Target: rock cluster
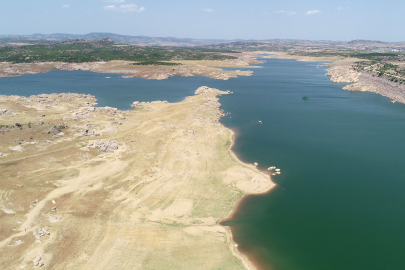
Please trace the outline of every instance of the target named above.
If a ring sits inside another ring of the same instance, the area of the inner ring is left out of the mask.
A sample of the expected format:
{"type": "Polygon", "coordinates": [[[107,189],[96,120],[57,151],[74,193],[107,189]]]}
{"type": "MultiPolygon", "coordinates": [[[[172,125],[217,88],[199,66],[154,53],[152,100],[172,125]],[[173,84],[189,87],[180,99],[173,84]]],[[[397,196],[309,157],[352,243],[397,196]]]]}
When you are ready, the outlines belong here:
{"type": "Polygon", "coordinates": [[[234,92],[228,91],[230,90],[224,91],[222,91],[214,88],[210,88],[206,86],[201,86],[195,91],[195,95],[199,95],[207,93],[214,93],[218,95],[227,94],[231,94],[234,92]]]}
{"type": "Polygon", "coordinates": [[[91,146],[94,148],[99,148],[99,152],[112,152],[112,153],[116,150],[118,150],[120,144],[115,141],[111,140],[109,140],[105,142],[101,140],[97,140],[93,143],[91,143],[87,146],[91,146]]]}
{"type": "Polygon", "coordinates": [[[95,129],[86,129],[88,130],[84,130],[82,134],[82,136],[100,136],[100,132],[99,134],[98,131],[95,129]]]}
{"type": "Polygon", "coordinates": [[[92,114],[87,111],[77,111],[79,112],[75,112],[70,115],[73,116],[73,120],[85,119],[88,118],[92,117],[92,114]]]}
{"type": "Polygon", "coordinates": [[[30,206],[30,208],[32,208],[36,206],[39,202],[37,198],[36,201],[33,202],[30,206]]]}
{"type": "Polygon", "coordinates": [[[56,135],[62,132],[63,128],[64,129],[68,127],[64,125],[57,125],[59,126],[55,126],[49,129],[44,132],[45,134],[49,134],[53,133],[51,134],[56,135]]]}
{"type": "Polygon", "coordinates": [[[50,235],[50,232],[48,231],[44,228],[40,229],[38,231],[34,231],[33,235],[38,239],[39,239],[45,236],[50,235]]]}
{"type": "Polygon", "coordinates": [[[33,261],[33,265],[36,266],[42,267],[44,265],[41,261],[40,263],[41,259],[42,261],[43,255],[40,255],[36,257],[33,261]]]}
{"type": "Polygon", "coordinates": [[[182,67],[178,68],[173,68],[172,71],[173,72],[178,75],[186,77],[190,77],[193,76],[193,73],[197,73],[195,74],[202,73],[195,70],[193,72],[191,69],[191,71],[186,68],[182,67]]]}
{"type": "Polygon", "coordinates": [[[12,67],[8,67],[10,68],[6,68],[2,70],[5,73],[12,75],[18,75],[31,74],[35,74],[35,72],[26,70],[27,69],[12,67]]]}
{"type": "Polygon", "coordinates": [[[114,115],[118,115],[123,113],[122,111],[117,109],[118,108],[114,108],[106,106],[107,107],[92,107],[88,109],[88,111],[97,112],[104,114],[114,115]]]}
{"type": "MultiPolygon", "coordinates": [[[[134,101],[131,106],[131,107],[135,108],[133,109],[139,108],[150,105],[151,104],[157,104],[168,103],[168,101],[162,101],[158,100],[156,101],[148,102],[144,102],[134,101]]],[[[150,108],[149,106],[148,108],[150,108]]]]}
{"type": "Polygon", "coordinates": [[[0,116],[10,115],[14,114],[14,111],[6,109],[0,109],[0,116]]]}
{"type": "Polygon", "coordinates": [[[272,166],[270,167],[266,170],[273,171],[274,169],[275,172],[271,174],[273,175],[277,175],[281,174],[281,170],[280,169],[275,167],[276,166],[272,166]]]}
{"type": "Polygon", "coordinates": [[[96,104],[96,100],[94,96],[88,94],[66,93],[62,93],[58,94],[47,94],[33,95],[27,98],[27,97],[16,96],[12,96],[12,100],[21,101],[23,105],[28,107],[47,106],[57,106],[59,101],[78,101],[86,106],[92,106],[96,104]]]}
{"type": "Polygon", "coordinates": [[[95,62],[77,63],[68,63],[64,62],[57,65],[56,66],[57,69],[64,70],[92,70],[99,67],[107,62],[101,61],[99,62],[95,62]]]}

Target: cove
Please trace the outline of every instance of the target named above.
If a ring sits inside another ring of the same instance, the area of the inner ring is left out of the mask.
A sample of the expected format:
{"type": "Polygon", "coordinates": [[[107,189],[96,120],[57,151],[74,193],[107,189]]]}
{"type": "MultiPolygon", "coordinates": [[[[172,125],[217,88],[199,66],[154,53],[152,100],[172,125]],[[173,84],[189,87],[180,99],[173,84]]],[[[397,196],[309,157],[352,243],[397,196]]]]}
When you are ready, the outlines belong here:
{"type": "Polygon", "coordinates": [[[125,110],[135,101],[167,100],[171,102],[177,102],[192,94],[201,85],[235,92],[220,98],[223,109],[230,114],[220,120],[224,125],[234,130],[237,135],[233,149],[242,160],[249,163],[258,162],[262,170],[274,165],[281,169],[282,175],[272,177],[278,186],[267,194],[244,197],[232,218],[222,224],[230,227],[240,250],[262,269],[402,269],[405,264],[405,258],[402,254],[405,247],[404,223],[405,215],[405,168],[404,164],[405,106],[373,93],[349,92],[340,89],[345,85],[330,82],[324,67],[316,68],[316,63],[298,62],[294,60],[268,59],[260,69],[254,69],[253,76],[221,81],[203,77],[174,77],[159,82],[137,78],[124,79],[118,74],[103,74],[81,71],[52,71],[48,73],[9,78],[0,78],[0,94],[29,96],[34,94],[72,92],[96,95],[100,106],[110,106],[125,110]]]}

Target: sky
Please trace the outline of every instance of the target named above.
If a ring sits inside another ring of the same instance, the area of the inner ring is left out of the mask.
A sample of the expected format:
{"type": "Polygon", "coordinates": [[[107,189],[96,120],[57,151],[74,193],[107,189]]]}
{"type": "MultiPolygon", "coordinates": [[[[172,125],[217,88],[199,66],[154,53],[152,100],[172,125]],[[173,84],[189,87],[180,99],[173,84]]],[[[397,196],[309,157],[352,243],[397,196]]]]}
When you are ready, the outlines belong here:
{"type": "Polygon", "coordinates": [[[401,0],[290,0],[279,1],[267,0],[207,0],[201,1],[187,0],[30,0],[3,0],[0,9],[0,35],[25,35],[37,33],[47,34],[56,33],[83,34],[94,32],[108,32],[118,34],[137,36],[192,38],[203,39],[296,39],[319,40],[336,40],[345,41],[358,39],[377,40],[394,42],[405,41],[405,1],[401,0]]]}

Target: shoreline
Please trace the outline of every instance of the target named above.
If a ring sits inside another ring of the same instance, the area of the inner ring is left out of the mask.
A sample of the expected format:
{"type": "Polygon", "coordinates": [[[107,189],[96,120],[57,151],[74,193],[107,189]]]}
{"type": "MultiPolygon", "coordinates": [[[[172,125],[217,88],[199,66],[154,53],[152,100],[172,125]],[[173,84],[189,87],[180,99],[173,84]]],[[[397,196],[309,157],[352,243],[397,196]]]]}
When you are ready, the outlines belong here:
{"type": "Polygon", "coordinates": [[[239,251],[237,243],[233,239],[233,234],[230,226],[225,226],[221,224],[231,219],[238,210],[239,206],[246,197],[254,195],[259,195],[266,194],[270,192],[277,186],[271,179],[271,175],[262,170],[258,169],[257,167],[252,164],[242,161],[238,156],[232,149],[235,143],[236,138],[235,133],[232,129],[227,127],[221,123],[226,129],[230,130],[230,136],[231,144],[229,148],[229,152],[234,159],[242,165],[247,166],[251,166],[260,173],[264,175],[268,176],[273,185],[268,188],[268,189],[263,191],[259,193],[246,193],[239,199],[237,203],[226,218],[220,221],[219,224],[225,228],[229,237],[230,245],[229,247],[235,255],[241,259],[247,269],[251,269],[256,270],[260,268],[247,256],[243,253],[239,251]]]}
{"type": "Polygon", "coordinates": [[[187,77],[199,75],[221,80],[226,80],[240,76],[251,76],[252,71],[248,70],[234,70],[228,71],[221,69],[226,67],[237,68],[257,68],[250,65],[260,63],[252,58],[250,54],[242,53],[232,55],[238,59],[226,60],[195,60],[167,61],[179,64],[181,65],[169,66],[160,66],[148,65],[144,66],[138,65],[133,65],[131,61],[118,60],[108,61],[75,63],[59,62],[20,63],[0,62],[0,77],[12,77],[33,74],[44,73],[53,70],[62,70],[71,71],[78,70],[91,71],[101,73],[111,73],[126,74],[122,77],[127,78],[136,77],[155,80],[164,80],[174,76],[178,76],[187,77]]]}
{"type": "Polygon", "coordinates": [[[393,103],[398,102],[405,104],[405,85],[399,85],[385,78],[378,77],[366,72],[360,72],[352,70],[352,66],[355,62],[361,60],[354,58],[330,57],[313,57],[290,55],[278,52],[266,52],[274,55],[266,56],[262,58],[291,59],[307,62],[322,62],[326,61],[331,62],[328,66],[327,72],[325,75],[330,77],[331,82],[349,83],[350,84],[342,88],[343,90],[350,91],[372,92],[391,99],[393,103]]]}

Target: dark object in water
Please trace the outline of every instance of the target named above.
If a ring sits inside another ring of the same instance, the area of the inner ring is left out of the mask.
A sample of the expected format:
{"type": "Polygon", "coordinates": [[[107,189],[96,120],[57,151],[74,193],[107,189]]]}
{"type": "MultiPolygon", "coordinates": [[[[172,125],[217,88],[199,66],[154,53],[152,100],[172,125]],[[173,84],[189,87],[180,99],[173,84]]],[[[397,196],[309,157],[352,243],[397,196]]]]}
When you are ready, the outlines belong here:
{"type": "Polygon", "coordinates": [[[308,100],[308,97],[304,96],[301,98],[304,100],[308,100]]]}

